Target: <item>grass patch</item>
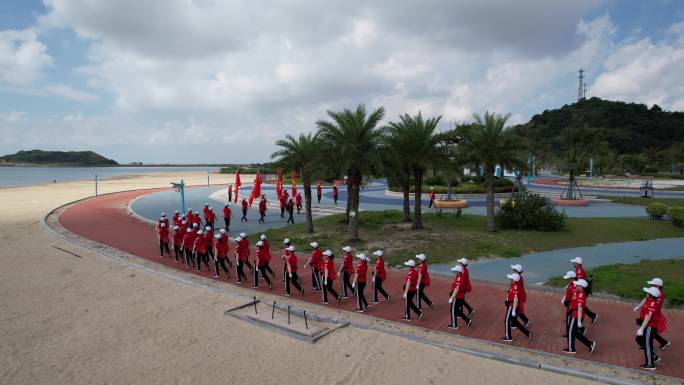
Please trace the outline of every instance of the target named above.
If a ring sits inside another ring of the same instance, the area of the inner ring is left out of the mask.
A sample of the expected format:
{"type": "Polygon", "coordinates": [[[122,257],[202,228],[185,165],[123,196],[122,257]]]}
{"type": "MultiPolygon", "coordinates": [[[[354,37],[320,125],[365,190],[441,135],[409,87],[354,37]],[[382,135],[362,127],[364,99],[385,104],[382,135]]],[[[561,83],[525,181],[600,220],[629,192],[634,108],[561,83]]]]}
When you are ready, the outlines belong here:
{"type": "MultiPolygon", "coordinates": [[[[358,251],[370,252],[377,248],[383,249],[389,264],[397,265],[421,252],[429,255],[431,263],[451,262],[463,256],[473,260],[494,257],[510,258],[533,252],[604,243],[674,237],[684,237],[684,228],[673,227],[669,222],[627,218],[567,218],[564,230],[553,232],[542,232],[523,230],[503,230],[489,234],[485,229],[485,217],[481,216],[427,213],[423,215],[424,230],[411,230],[411,223],[402,223],[402,213],[396,210],[366,211],[359,213],[361,240],[350,244],[358,251]]],[[[339,255],[343,246],[350,243],[346,241],[347,227],[342,221],[343,213],[320,218],[314,221],[315,234],[307,234],[303,223],[277,229],[270,229],[266,233],[276,250],[283,238],[289,237],[300,252],[306,253],[310,251],[308,244],[314,240],[339,255]]],[[[303,215],[297,218],[304,221],[303,215]]]]}
{"type": "Polygon", "coordinates": [[[684,206],[684,198],[648,198],[619,196],[598,196],[599,199],[604,199],[616,203],[645,206],[652,203],[662,203],[670,207],[675,206],[684,206]]]}
{"type": "MultiPolygon", "coordinates": [[[[638,263],[606,265],[587,271],[588,275],[594,276],[593,287],[595,291],[608,293],[631,299],[640,299],[644,297],[642,288],[646,286],[646,281],[658,276],[664,280],[668,305],[684,305],[684,259],[669,259],[667,260],[643,260],[638,263]]],[[[553,286],[560,287],[565,286],[566,281],[559,276],[551,279],[547,284],[553,286]]]]}

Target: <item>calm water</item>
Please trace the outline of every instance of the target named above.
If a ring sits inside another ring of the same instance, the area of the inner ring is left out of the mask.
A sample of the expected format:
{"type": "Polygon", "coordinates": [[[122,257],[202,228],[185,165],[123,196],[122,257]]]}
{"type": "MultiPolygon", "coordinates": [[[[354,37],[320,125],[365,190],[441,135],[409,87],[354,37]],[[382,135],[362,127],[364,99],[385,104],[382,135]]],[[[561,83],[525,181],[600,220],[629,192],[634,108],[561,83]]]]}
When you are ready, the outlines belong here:
{"type": "Polygon", "coordinates": [[[173,172],[204,171],[209,170],[213,172],[218,171],[218,168],[208,167],[0,167],[0,188],[27,186],[57,182],[58,183],[70,181],[90,180],[94,179],[95,174],[104,179],[110,177],[128,175],[138,175],[165,172],[173,172]]]}

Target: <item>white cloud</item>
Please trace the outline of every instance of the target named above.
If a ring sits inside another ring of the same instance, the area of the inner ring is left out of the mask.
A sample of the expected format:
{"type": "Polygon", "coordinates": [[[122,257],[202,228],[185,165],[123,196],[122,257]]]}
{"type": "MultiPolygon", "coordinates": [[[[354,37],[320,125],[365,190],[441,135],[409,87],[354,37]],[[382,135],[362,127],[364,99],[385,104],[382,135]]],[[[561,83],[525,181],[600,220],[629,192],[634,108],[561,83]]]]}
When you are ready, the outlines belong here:
{"type": "Polygon", "coordinates": [[[47,52],[47,47],[37,39],[37,34],[32,30],[28,29],[19,31],[15,30],[8,30],[0,31],[0,85],[19,86],[27,86],[39,79],[44,69],[52,64],[52,59],[47,52]]]}
{"type": "Polygon", "coordinates": [[[76,89],[71,87],[64,84],[56,84],[54,85],[50,85],[45,87],[45,89],[48,93],[63,97],[74,100],[84,102],[93,101],[98,99],[98,95],[88,92],[76,89]]]}
{"type": "Polygon", "coordinates": [[[27,116],[26,112],[22,111],[11,111],[7,113],[0,113],[0,120],[1,120],[8,123],[13,123],[18,122],[22,120],[27,116]]]}

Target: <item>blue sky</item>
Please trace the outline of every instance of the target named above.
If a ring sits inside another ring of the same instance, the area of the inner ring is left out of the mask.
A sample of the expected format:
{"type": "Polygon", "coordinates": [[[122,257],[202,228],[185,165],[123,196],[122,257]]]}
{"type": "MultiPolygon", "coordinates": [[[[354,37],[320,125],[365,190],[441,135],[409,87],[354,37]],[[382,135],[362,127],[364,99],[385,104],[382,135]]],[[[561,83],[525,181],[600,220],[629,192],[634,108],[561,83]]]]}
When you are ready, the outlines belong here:
{"type": "Polygon", "coordinates": [[[394,1],[332,3],[294,0],[286,6],[276,0],[253,3],[212,0],[88,0],[11,0],[0,2],[0,154],[35,148],[63,150],[91,149],[124,163],[133,161],[177,163],[266,161],[280,136],[315,130],[314,121],[325,117],[325,111],[365,104],[370,108],[385,106],[388,121],[405,112],[443,116],[443,129],[451,122],[468,121],[472,114],[489,110],[511,114],[511,124],[523,122],[538,112],[575,101],[577,68],[586,68],[590,96],[660,105],[667,110],[684,110],[684,5],[681,1],[651,0],[643,1],[595,0],[559,1],[537,0],[524,1],[488,0],[479,2],[430,0],[421,3],[394,1]]]}

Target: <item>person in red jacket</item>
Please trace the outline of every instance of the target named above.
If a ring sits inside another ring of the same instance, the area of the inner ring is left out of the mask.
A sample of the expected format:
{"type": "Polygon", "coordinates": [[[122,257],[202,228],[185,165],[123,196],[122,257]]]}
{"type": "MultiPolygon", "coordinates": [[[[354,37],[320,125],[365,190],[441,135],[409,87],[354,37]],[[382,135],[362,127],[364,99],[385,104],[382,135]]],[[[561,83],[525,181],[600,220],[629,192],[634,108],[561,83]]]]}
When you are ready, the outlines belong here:
{"type": "Polygon", "coordinates": [[[236,281],[238,284],[243,282],[241,281],[246,278],[243,268],[243,265],[248,261],[249,253],[249,249],[245,250],[245,244],[242,237],[239,236],[235,238],[236,245],[235,243],[236,277],[236,281]]]}
{"type": "MultiPolygon", "coordinates": [[[[516,265],[511,265],[511,273],[519,274],[519,278],[518,284],[520,291],[520,301],[523,305],[522,309],[524,309],[524,305],[526,302],[526,291],[524,283],[523,271],[523,267],[519,264],[514,264],[516,265]]],[[[517,316],[525,327],[529,327],[531,320],[525,315],[524,310],[516,312],[517,316]]]]}
{"type": "Polygon", "coordinates": [[[170,258],[169,241],[169,229],[167,226],[167,224],[163,222],[159,224],[158,235],[159,244],[160,252],[160,257],[163,257],[164,250],[170,258]]]}
{"type": "Polygon", "coordinates": [[[471,322],[472,322],[470,318],[463,313],[463,304],[465,299],[465,295],[467,291],[467,283],[463,273],[464,269],[462,265],[459,264],[450,269],[455,272],[455,277],[451,286],[451,294],[448,302],[451,306],[451,322],[448,327],[451,329],[458,329],[458,317],[460,317],[466,322],[466,326],[470,326],[471,322]]]}
{"type": "Polygon", "coordinates": [[[232,215],[231,208],[230,210],[229,204],[225,204],[225,205],[222,211],[223,213],[224,225],[224,229],[229,232],[230,223],[232,215]]]}
{"type": "Polygon", "coordinates": [[[202,212],[203,210],[203,215],[205,219],[205,223],[207,222],[209,214],[209,206],[208,202],[205,202],[204,206],[202,212]]]}
{"type": "Polygon", "coordinates": [[[179,226],[174,226],[174,232],[172,236],[173,247],[175,258],[175,263],[179,262],[179,259],[183,257],[183,252],[181,247],[183,240],[183,236],[184,234],[179,226]]]}
{"type": "Polygon", "coordinates": [[[290,285],[292,284],[295,288],[299,290],[301,295],[304,296],[304,290],[300,283],[300,280],[297,274],[297,258],[294,246],[290,245],[287,249],[288,254],[285,260],[286,270],[286,274],[285,295],[290,297],[290,285]]]}
{"type": "Polygon", "coordinates": [[[229,184],[228,189],[228,200],[230,203],[233,199],[232,200],[233,190],[233,185],[231,184],[229,184]]]}
{"type": "Polygon", "coordinates": [[[193,252],[196,257],[196,267],[197,271],[201,271],[201,262],[204,261],[207,270],[211,270],[208,263],[206,243],[204,236],[204,230],[199,230],[193,244],[193,252]]]}
{"type": "Polygon", "coordinates": [[[177,226],[179,226],[180,222],[180,214],[178,210],[175,210],[173,215],[172,218],[172,222],[174,227],[177,226]]]}
{"type": "Polygon", "coordinates": [[[517,315],[518,312],[524,312],[524,303],[521,299],[521,286],[519,285],[520,277],[519,273],[514,273],[506,275],[510,282],[505,301],[506,311],[504,326],[505,326],[505,334],[501,341],[508,342],[512,341],[511,327],[515,327],[529,338],[531,340],[532,333],[518,320],[517,315]]]}
{"type": "Polygon", "coordinates": [[[267,206],[267,201],[265,195],[262,195],[261,199],[260,200],[258,208],[259,212],[259,223],[265,223],[265,218],[267,206]]]}
{"type": "Polygon", "coordinates": [[[209,207],[205,219],[207,227],[208,225],[213,230],[215,225],[216,215],[212,207],[209,207]]]}
{"type": "Polygon", "coordinates": [[[423,313],[414,303],[414,298],[416,295],[418,284],[418,272],[415,268],[416,265],[414,260],[409,260],[404,263],[408,268],[407,274],[404,287],[403,297],[405,301],[405,311],[402,320],[411,321],[410,312],[412,309],[421,320],[423,313]]]}
{"type": "Polygon", "coordinates": [[[572,300],[570,306],[572,312],[568,327],[568,345],[563,351],[564,353],[571,354],[575,354],[575,339],[577,339],[589,348],[590,353],[594,352],[596,346],[596,342],[589,340],[581,331],[583,327],[584,311],[586,307],[586,294],[584,291],[588,285],[587,281],[583,279],[578,279],[572,283],[575,285],[575,292],[572,300]]]}
{"type": "Polygon", "coordinates": [[[270,250],[270,244],[265,234],[261,234],[260,239],[260,240],[263,244],[263,249],[264,254],[269,262],[265,267],[266,271],[266,272],[270,274],[272,278],[275,278],[275,274],[274,272],[270,267],[270,262],[272,258],[272,256],[270,250]]]}
{"type": "MultiPolygon", "coordinates": [[[[665,330],[667,326],[667,322],[665,316],[661,312],[661,314],[658,326],[654,331],[653,335],[655,340],[659,342],[661,351],[669,348],[670,342],[661,335],[665,330]]],[[[666,299],[666,295],[664,289],[664,283],[662,279],[657,277],[647,281],[647,284],[658,289],[660,292],[660,296],[656,300],[661,309],[666,299]]],[[[634,310],[635,312],[640,310],[644,305],[648,297],[647,295],[634,310]]]]}
{"type": "Polygon", "coordinates": [[[206,226],[204,230],[204,237],[206,245],[206,251],[205,256],[206,256],[205,260],[205,264],[209,263],[210,258],[213,260],[215,256],[214,251],[213,245],[214,235],[212,227],[208,226],[206,226]]]}
{"type": "Polygon", "coordinates": [[[192,227],[192,224],[195,222],[194,215],[192,208],[189,208],[186,214],[186,219],[189,225],[187,226],[192,227]]]}
{"type": "Polygon", "coordinates": [[[292,198],[291,198],[287,200],[286,206],[286,210],[288,213],[288,218],[286,222],[286,223],[290,223],[294,224],[294,220],[293,216],[294,212],[294,202],[292,198]]]}
{"type": "Polygon", "coordinates": [[[187,222],[186,220],[182,220],[181,223],[179,227],[179,231],[181,232],[181,235],[184,235],[188,229],[187,222]]]}
{"type": "Polygon", "coordinates": [[[282,266],[282,271],[283,275],[282,278],[282,282],[284,283],[286,282],[287,268],[286,260],[289,255],[289,246],[292,246],[291,242],[289,238],[285,238],[283,241],[283,252],[281,256],[282,266]]]}
{"type": "Polygon", "coordinates": [[[215,272],[214,277],[219,278],[220,276],[219,267],[221,267],[225,273],[227,278],[229,278],[229,270],[226,265],[226,261],[228,257],[228,239],[219,234],[214,235],[214,260],[215,272]]]}
{"type": "Polygon", "coordinates": [[[248,222],[247,215],[248,208],[249,206],[247,201],[244,197],[241,203],[242,211],[241,223],[242,222],[248,222]]]}
{"type": "Polygon", "coordinates": [[[432,208],[433,205],[436,198],[436,195],[434,187],[431,187],[430,190],[429,195],[429,199],[430,197],[428,208],[432,208]]]}
{"type": "Polygon", "coordinates": [[[661,295],[660,290],[656,287],[651,286],[643,289],[647,296],[643,304],[640,308],[640,312],[638,321],[640,325],[636,333],[636,341],[640,348],[644,351],[645,363],[639,366],[643,369],[652,370],[656,370],[656,364],[661,359],[654,353],[653,344],[654,334],[658,327],[662,316],[661,311],[661,303],[657,300],[661,295]]]}
{"type": "MultiPolygon", "coordinates": [[[[581,257],[576,257],[570,260],[573,265],[576,275],[577,279],[584,279],[588,282],[591,280],[587,280],[586,273],[583,267],[583,261],[581,257]]],[[[585,308],[584,311],[588,317],[592,320],[592,324],[595,324],[597,321],[597,314],[588,308],[585,308]]],[[[591,294],[590,286],[586,291],[587,294],[591,294]]]]}
{"type": "MultiPolygon", "coordinates": [[[[466,288],[466,294],[472,292],[472,285],[469,276],[468,264],[469,262],[467,258],[461,258],[457,260],[458,264],[463,267],[463,279],[465,280],[466,288]]],[[[463,299],[463,307],[468,310],[468,317],[471,317],[475,311],[473,307],[467,302],[465,296],[463,299]]]]}
{"type": "Polygon", "coordinates": [[[288,199],[288,196],[287,191],[283,191],[279,199],[281,212],[281,218],[284,218],[284,214],[285,212],[288,199]]]}
{"type": "Polygon", "coordinates": [[[184,250],[186,267],[190,268],[190,265],[195,266],[194,259],[193,251],[193,247],[196,235],[191,228],[188,228],[183,238],[182,249],[184,250]]]}
{"type": "Polygon", "coordinates": [[[352,282],[352,286],[355,290],[356,297],[357,301],[357,312],[363,312],[369,309],[370,306],[366,299],[364,294],[364,290],[366,285],[366,279],[368,267],[369,258],[364,254],[363,253],[355,255],[360,261],[357,263],[354,276],[352,282]]]}
{"type": "Polygon", "coordinates": [[[193,216],[194,220],[193,227],[196,223],[197,227],[202,227],[202,221],[200,215],[198,211],[195,211],[193,216]]]}
{"type": "Polygon", "coordinates": [[[315,241],[309,244],[312,248],[312,252],[309,260],[305,263],[304,268],[306,270],[307,266],[311,268],[312,286],[312,290],[318,291],[322,290],[321,279],[321,268],[323,264],[323,253],[320,248],[318,243],[315,241]]]}
{"type": "Polygon", "coordinates": [[[320,206],[320,203],[322,195],[322,190],[321,183],[318,183],[316,188],[317,202],[320,206]]]}
{"type": "Polygon", "coordinates": [[[565,288],[565,292],[563,296],[561,301],[562,305],[566,308],[565,319],[565,331],[563,335],[562,334],[562,339],[568,339],[567,331],[568,331],[570,326],[570,322],[572,318],[572,311],[571,306],[572,302],[576,295],[575,284],[573,283],[577,280],[575,271],[570,270],[562,277],[567,280],[567,284],[565,288]]]}
{"type": "Polygon", "coordinates": [[[387,302],[390,302],[390,297],[387,293],[382,286],[383,283],[386,279],[386,271],[385,267],[384,254],[382,250],[377,250],[372,254],[377,257],[374,265],[372,285],[373,287],[373,292],[372,296],[371,303],[375,304],[379,303],[378,298],[378,292],[380,292],[385,298],[387,302]]]}
{"type": "Polygon", "coordinates": [[[333,185],[332,192],[333,194],[334,204],[337,205],[338,197],[338,187],[335,185],[333,185]]]}
{"type": "Polygon", "coordinates": [[[321,269],[321,273],[323,285],[322,296],[322,304],[328,304],[328,300],[327,295],[329,293],[335,298],[337,303],[341,302],[341,297],[335,290],[333,287],[333,283],[336,278],[336,274],[333,260],[334,256],[331,250],[327,250],[322,254],[325,256],[325,260],[322,265],[321,269]]]}
{"type": "Polygon", "coordinates": [[[434,303],[429,299],[425,293],[425,289],[430,286],[430,276],[428,271],[428,267],[426,262],[426,258],[425,254],[419,254],[415,256],[420,262],[418,269],[418,273],[417,300],[417,305],[418,309],[422,310],[422,301],[425,301],[429,308],[432,309],[434,308],[434,303]]]}
{"type": "Polygon", "coordinates": [[[302,197],[300,192],[298,192],[295,197],[295,202],[298,216],[299,215],[301,214],[302,202],[302,197]]]}
{"type": "Polygon", "coordinates": [[[355,294],[355,290],[352,286],[350,280],[354,272],[353,259],[352,248],[349,246],[344,246],[342,250],[344,251],[343,259],[338,275],[341,276],[343,281],[342,286],[342,298],[348,298],[348,289],[353,294],[355,294]]]}
{"type": "Polygon", "coordinates": [[[271,281],[268,276],[267,271],[269,268],[268,266],[270,262],[270,255],[267,254],[264,249],[264,244],[261,240],[256,243],[255,260],[254,279],[253,284],[253,288],[258,288],[259,273],[266,282],[270,290],[272,290],[272,285],[271,281]]]}

